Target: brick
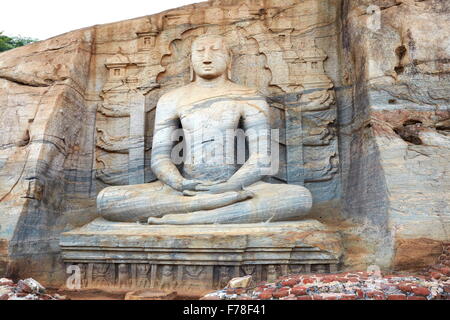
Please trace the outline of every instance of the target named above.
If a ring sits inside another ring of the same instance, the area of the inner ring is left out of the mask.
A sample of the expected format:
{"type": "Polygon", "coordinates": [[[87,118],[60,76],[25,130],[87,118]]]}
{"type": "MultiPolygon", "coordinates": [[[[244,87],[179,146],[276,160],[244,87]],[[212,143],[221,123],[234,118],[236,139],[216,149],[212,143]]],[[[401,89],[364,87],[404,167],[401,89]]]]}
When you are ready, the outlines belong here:
{"type": "Polygon", "coordinates": [[[270,288],[266,285],[262,285],[258,286],[256,289],[255,287],[255,291],[263,291],[265,289],[270,288]]]}
{"type": "Polygon", "coordinates": [[[381,284],[381,287],[380,285],[381,290],[385,291],[389,291],[393,289],[395,289],[393,290],[397,289],[397,285],[393,284],[381,284]]]}
{"type": "Polygon", "coordinates": [[[356,300],[357,298],[357,296],[353,295],[343,295],[340,300],[356,300]]]}
{"type": "Polygon", "coordinates": [[[438,271],[441,271],[439,272],[447,276],[450,276],[450,267],[446,267],[442,268],[438,271]]]}
{"type": "Polygon", "coordinates": [[[274,292],[272,293],[274,294],[272,294],[274,298],[280,298],[285,297],[289,295],[289,290],[285,289],[280,289],[282,290],[278,290],[274,292]]]}
{"type": "Polygon", "coordinates": [[[268,300],[272,298],[273,296],[272,297],[272,292],[264,292],[260,294],[259,297],[260,299],[264,300],[268,300]]]}
{"type": "Polygon", "coordinates": [[[240,295],[241,295],[247,291],[246,289],[242,288],[237,288],[235,292],[235,294],[240,295]]]}
{"type": "Polygon", "coordinates": [[[342,282],[340,283],[345,283],[349,281],[350,280],[344,277],[338,277],[337,276],[336,281],[342,282]]]}
{"type": "Polygon", "coordinates": [[[359,299],[363,299],[364,297],[364,292],[360,289],[356,289],[355,291],[357,296],[359,299]]]}
{"type": "Polygon", "coordinates": [[[366,293],[368,298],[373,298],[375,296],[384,296],[384,293],[381,291],[375,290],[373,291],[369,291],[366,293]]]}
{"type": "Polygon", "coordinates": [[[19,281],[17,285],[17,292],[24,293],[31,293],[32,291],[32,290],[24,281],[20,280],[19,281]]]}
{"type": "Polygon", "coordinates": [[[402,291],[407,293],[412,292],[412,289],[411,284],[407,283],[401,283],[397,285],[397,288],[402,291]]]}
{"type": "Polygon", "coordinates": [[[322,300],[339,300],[337,299],[341,297],[336,296],[326,296],[322,298],[324,299],[322,300]]]}
{"type": "Polygon", "coordinates": [[[301,296],[297,297],[297,300],[312,300],[312,297],[308,295],[303,295],[305,296],[301,296]]]}
{"type": "Polygon", "coordinates": [[[336,281],[336,277],[334,276],[327,276],[321,279],[323,280],[320,280],[324,283],[330,283],[336,281]]]}
{"type": "Polygon", "coordinates": [[[20,297],[27,297],[25,296],[29,295],[29,293],[21,292],[17,293],[16,292],[15,296],[20,297]]]}
{"type": "Polygon", "coordinates": [[[450,285],[445,285],[447,286],[444,286],[443,290],[445,291],[443,292],[450,293],[450,285]]]}
{"type": "Polygon", "coordinates": [[[9,299],[9,295],[8,294],[4,294],[0,296],[0,301],[7,300],[9,299]]]}
{"type": "Polygon", "coordinates": [[[389,295],[387,299],[390,300],[407,300],[407,299],[406,295],[402,294],[392,294],[394,295],[389,295]]]}
{"type": "Polygon", "coordinates": [[[410,296],[406,298],[408,299],[406,300],[427,300],[427,299],[426,297],[418,296],[410,296]]]}
{"type": "Polygon", "coordinates": [[[412,291],[415,295],[422,296],[427,296],[431,294],[430,290],[428,288],[422,287],[414,287],[413,289],[412,287],[412,291]]]}
{"type": "Polygon", "coordinates": [[[14,286],[14,282],[12,280],[6,279],[0,279],[0,286],[14,286]]]}
{"type": "Polygon", "coordinates": [[[311,284],[315,283],[315,280],[313,279],[303,279],[303,284],[311,284]]]}
{"type": "Polygon", "coordinates": [[[432,272],[431,275],[432,278],[437,280],[441,278],[442,276],[442,274],[438,272],[432,272]]]}
{"type": "Polygon", "coordinates": [[[320,295],[316,295],[318,294],[314,295],[313,296],[313,300],[323,300],[323,297],[320,295]]]}
{"type": "Polygon", "coordinates": [[[291,289],[291,293],[292,293],[299,296],[306,295],[307,289],[307,288],[302,286],[299,286],[295,287],[291,289]]]}
{"type": "Polygon", "coordinates": [[[291,279],[283,281],[282,282],[281,284],[286,287],[291,287],[295,286],[298,282],[298,281],[294,279],[291,279]]]}

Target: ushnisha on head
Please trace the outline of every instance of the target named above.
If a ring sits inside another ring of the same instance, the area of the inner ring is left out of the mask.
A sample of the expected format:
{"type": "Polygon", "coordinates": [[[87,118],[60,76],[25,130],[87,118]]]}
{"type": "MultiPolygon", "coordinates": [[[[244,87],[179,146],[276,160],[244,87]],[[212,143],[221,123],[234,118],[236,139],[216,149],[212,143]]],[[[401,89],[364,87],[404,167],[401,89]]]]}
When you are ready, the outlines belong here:
{"type": "Polygon", "coordinates": [[[222,76],[228,79],[228,74],[231,58],[230,50],[224,37],[219,35],[203,35],[196,38],[192,44],[191,53],[191,63],[192,73],[191,80],[194,81],[196,75],[204,79],[209,80],[215,79],[222,76]]]}

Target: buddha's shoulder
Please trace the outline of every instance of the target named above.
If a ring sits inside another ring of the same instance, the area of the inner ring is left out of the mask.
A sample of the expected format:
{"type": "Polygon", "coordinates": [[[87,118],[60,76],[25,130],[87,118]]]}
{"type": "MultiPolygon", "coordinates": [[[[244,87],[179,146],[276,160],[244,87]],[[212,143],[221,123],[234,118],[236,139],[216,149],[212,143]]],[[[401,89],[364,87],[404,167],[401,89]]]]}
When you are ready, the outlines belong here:
{"type": "MultiPolygon", "coordinates": [[[[198,87],[194,83],[190,83],[190,84],[177,88],[171,90],[160,97],[160,103],[169,102],[176,105],[178,101],[191,97],[197,95],[201,96],[206,92],[203,88],[200,92],[198,87]]],[[[223,88],[222,94],[227,95],[234,96],[238,96],[242,98],[263,99],[265,98],[261,95],[260,95],[257,89],[245,86],[231,82],[228,82],[223,88]]]]}
{"type": "Polygon", "coordinates": [[[173,89],[167,92],[160,97],[160,102],[170,101],[174,102],[173,101],[177,100],[182,97],[187,93],[189,92],[190,85],[186,85],[181,87],[173,89]]]}
{"type": "Polygon", "coordinates": [[[258,97],[263,98],[259,93],[257,89],[241,85],[233,82],[229,82],[228,87],[228,91],[232,94],[241,95],[239,96],[246,97],[253,97],[251,98],[258,97]]]}

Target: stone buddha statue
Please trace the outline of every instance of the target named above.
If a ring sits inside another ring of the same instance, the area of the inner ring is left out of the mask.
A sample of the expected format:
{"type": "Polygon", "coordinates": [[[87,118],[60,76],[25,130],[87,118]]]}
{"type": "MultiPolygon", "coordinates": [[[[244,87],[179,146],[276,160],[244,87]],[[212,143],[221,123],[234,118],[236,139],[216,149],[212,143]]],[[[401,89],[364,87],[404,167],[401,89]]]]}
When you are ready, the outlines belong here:
{"type": "Polygon", "coordinates": [[[107,220],[119,222],[147,222],[154,225],[235,224],[270,222],[298,219],[306,215],[312,207],[312,197],[310,192],[302,186],[281,184],[272,184],[262,181],[267,174],[268,153],[260,147],[270,141],[269,107],[265,99],[254,90],[231,82],[228,76],[231,55],[223,36],[205,35],[197,38],[192,44],[191,65],[193,74],[191,83],[161,96],[157,106],[154,132],[151,167],[158,180],[150,184],[108,187],[101,191],[97,200],[98,213],[107,220]],[[227,134],[239,129],[254,133],[248,135],[248,150],[244,161],[240,165],[233,155],[224,157],[223,149],[235,150],[223,146],[235,143],[235,136],[227,134]],[[182,130],[183,161],[175,161],[177,156],[174,136],[182,130]],[[205,155],[204,149],[213,150],[205,155]]]}

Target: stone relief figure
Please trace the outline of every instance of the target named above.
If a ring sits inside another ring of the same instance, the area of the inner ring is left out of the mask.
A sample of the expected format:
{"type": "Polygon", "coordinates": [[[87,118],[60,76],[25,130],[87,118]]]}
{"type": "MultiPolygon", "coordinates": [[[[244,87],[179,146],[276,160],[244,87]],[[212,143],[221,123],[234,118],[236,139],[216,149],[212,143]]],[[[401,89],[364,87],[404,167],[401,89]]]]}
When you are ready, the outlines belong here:
{"type": "Polygon", "coordinates": [[[111,273],[113,272],[112,267],[112,265],[106,264],[94,264],[93,269],[92,275],[93,283],[95,287],[108,287],[112,285],[112,277],[113,277],[111,273]]]}
{"type": "Polygon", "coordinates": [[[151,224],[187,225],[194,224],[234,224],[284,221],[305,216],[312,207],[312,195],[305,187],[295,185],[269,184],[261,180],[268,175],[267,165],[272,157],[263,146],[267,146],[270,140],[269,107],[265,99],[254,90],[231,82],[228,76],[231,59],[231,54],[223,36],[205,35],[197,38],[192,45],[191,64],[192,72],[192,83],[167,93],[161,97],[157,105],[151,167],[159,180],[151,184],[110,187],[101,191],[97,200],[98,212],[107,220],[119,222],[147,222],[151,224]],[[235,132],[241,128],[246,131],[248,142],[248,152],[241,164],[222,150],[234,150],[235,132]],[[182,161],[174,161],[175,137],[181,129],[183,138],[182,161]],[[176,166],[182,164],[181,170],[176,166]]]}
{"type": "Polygon", "coordinates": [[[185,266],[185,273],[184,273],[186,285],[184,286],[188,289],[194,289],[198,286],[198,282],[201,280],[202,272],[203,274],[205,268],[202,266],[185,266]]]}
{"type": "Polygon", "coordinates": [[[150,286],[149,273],[151,269],[151,265],[147,264],[138,264],[136,268],[137,268],[137,273],[136,286],[139,288],[149,288],[150,286]]]}
{"type": "Polygon", "coordinates": [[[165,265],[162,267],[160,280],[159,287],[164,290],[165,289],[170,289],[174,287],[174,267],[169,265],[165,265]]]}
{"type": "Polygon", "coordinates": [[[118,269],[118,284],[119,288],[129,288],[130,286],[130,280],[129,269],[129,265],[125,264],[119,264],[118,269]]]}
{"type": "Polygon", "coordinates": [[[267,282],[274,282],[277,280],[279,272],[278,271],[278,266],[273,265],[269,265],[267,268],[267,282]]]}
{"type": "Polygon", "coordinates": [[[232,278],[231,274],[230,273],[230,268],[225,266],[221,266],[223,267],[220,267],[218,277],[219,277],[219,281],[218,288],[222,289],[228,286],[228,284],[232,278]]]}

